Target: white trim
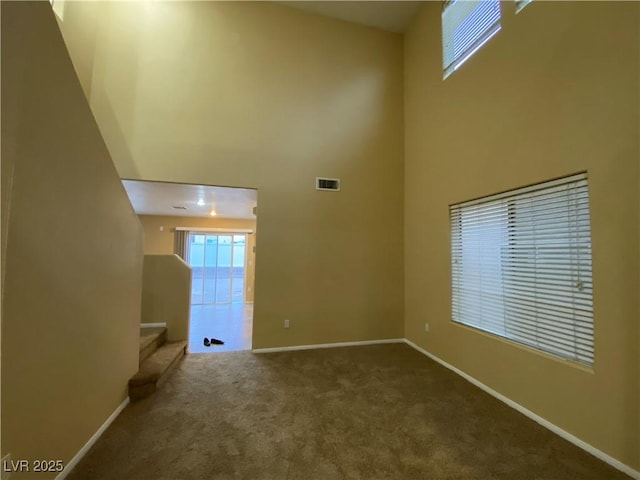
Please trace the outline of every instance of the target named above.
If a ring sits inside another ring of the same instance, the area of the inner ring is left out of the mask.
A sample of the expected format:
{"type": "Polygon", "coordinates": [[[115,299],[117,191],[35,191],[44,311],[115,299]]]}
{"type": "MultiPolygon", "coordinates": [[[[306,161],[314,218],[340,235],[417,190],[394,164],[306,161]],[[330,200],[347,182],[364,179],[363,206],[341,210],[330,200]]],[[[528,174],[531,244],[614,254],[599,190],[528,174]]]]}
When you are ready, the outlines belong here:
{"type": "Polygon", "coordinates": [[[163,322],[159,323],[142,323],[140,324],[140,328],[144,329],[145,328],[166,328],[166,322],[163,322]]]}
{"type": "Polygon", "coordinates": [[[315,349],[332,348],[354,346],[358,346],[382,344],[402,343],[406,340],[402,338],[397,338],[395,339],[388,339],[364,341],[334,343],[320,344],[302,345],[282,347],[268,348],[253,349],[251,353],[269,353],[291,351],[306,350],[315,349]]]}
{"type": "Polygon", "coordinates": [[[176,232],[177,231],[200,232],[210,232],[233,233],[245,233],[250,234],[254,232],[254,229],[239,228],[235,229],[229,228],[200,227],[175,227],[176,232]]]}
{"type": "Polygon", "coordinates": [[[479,388],[556,434],[620,471],[630,476],[635,479],[640,480],[640,472],[612,457],[552,423],[505,396],[492,389],[471,376],[427,351],[405,338],[404,340],[406,344],[462,377],[479,388]]]}
{"type": "Polygon", "coordinates": [[[60,474],[56,476],[55,480],[64,480],[67,476],[83,458],[90,449],[122,411],[129,403],[130,399],[127,396],[125,399],[115,410],[87,442],[69,462],[65,465],[63,470],[60,474]]]}

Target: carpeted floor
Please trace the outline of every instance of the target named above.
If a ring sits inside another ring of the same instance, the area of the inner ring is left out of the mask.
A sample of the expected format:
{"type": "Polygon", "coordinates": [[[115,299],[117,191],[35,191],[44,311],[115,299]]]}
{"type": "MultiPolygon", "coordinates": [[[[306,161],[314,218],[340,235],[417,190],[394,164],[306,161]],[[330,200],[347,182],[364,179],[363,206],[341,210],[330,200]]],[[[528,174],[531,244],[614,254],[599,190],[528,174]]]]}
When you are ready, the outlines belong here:
{"type": "Polygon", "coordinates": [[[187,356],[160,391],[151,397],[127,407],[67,479],[71,480],[110,479],[126,480],[253,479],[427,479],[584,480],[629,478],[555,435],[404,344],[395,344],[266,354],[239,352],[187,356]]]}

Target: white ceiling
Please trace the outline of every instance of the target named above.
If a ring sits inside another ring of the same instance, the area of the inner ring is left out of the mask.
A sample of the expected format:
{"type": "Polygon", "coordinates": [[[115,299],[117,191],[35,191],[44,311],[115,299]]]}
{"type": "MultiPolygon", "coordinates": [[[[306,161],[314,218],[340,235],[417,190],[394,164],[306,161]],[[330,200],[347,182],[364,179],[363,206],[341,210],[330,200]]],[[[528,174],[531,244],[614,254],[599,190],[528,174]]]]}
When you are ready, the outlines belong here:
{"type": "Polygon", "coordinates": [[[211,218],[210,213],[212,209],[216,212],[216,218],[256,219],[252,209],[257,206],[257,190],[248,189],[171,183],[123,180],[123,184],[136,213],[142,215],[201,217],[211,218]],[[199,201],[204,204],[198,206],[199,201]]]}
{"type": "Polygon", "coordinates": [[[399,33],[405,32],[411,21],[422,6],[425,1],[405,1],[399,0],[381,1],[279,1],[278,3],[311,13],[317,14],[399,33]]]}

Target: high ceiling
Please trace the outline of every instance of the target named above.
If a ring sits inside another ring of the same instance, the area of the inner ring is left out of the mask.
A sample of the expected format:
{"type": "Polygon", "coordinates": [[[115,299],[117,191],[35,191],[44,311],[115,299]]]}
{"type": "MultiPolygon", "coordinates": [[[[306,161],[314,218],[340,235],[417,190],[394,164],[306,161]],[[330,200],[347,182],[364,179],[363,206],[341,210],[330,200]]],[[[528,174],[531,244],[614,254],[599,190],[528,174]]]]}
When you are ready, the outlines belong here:
{"type": "MultiPolygon", "coordinates": [[[[257,191],[248,189],[170,183],[123,180],[123,184],[137,214],[151,215],[198,217],[210,217],[211,211],[215,211],[217,218],[229,218],[254,219],[253,209],[257,204],[257,191]]],[[[311,13],[400,33],[405,32],[411,21],[423,5],[424,1],[399,1],[284,1],[276,2],[284,5],[311,13]]]]}
{"type": "Polygon", "coordinates": [[[201,217],[210,218],[212,209],[216,213],[215,218],[256,219],[253,210],[257,205],[257,191],[249,189],[170,183],[127,180],[122,181],[136,213],[142,215],[201,217]]]}
{"type": "Polygon", "coordinates": [[[423,5],[424,1],[399,1],[279,1],[278,3],[312,13],[379,28],[385,30],[400,33],[405,32],[414,16],[423,5]]]}

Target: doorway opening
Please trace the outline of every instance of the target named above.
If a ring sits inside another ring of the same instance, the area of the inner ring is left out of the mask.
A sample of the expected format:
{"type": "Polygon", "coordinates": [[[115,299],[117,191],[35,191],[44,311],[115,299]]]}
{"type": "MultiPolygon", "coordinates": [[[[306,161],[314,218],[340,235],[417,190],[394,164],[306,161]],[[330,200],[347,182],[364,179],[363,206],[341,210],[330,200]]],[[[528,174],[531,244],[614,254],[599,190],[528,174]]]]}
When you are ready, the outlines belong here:
{"type": "Polygon", "coordinates": [[[191,307],[191,322],[189,348],[191,352],[203,353],[251,349],[253,306],[252,296],[253,282],[251,272],[253,266],[254,244],[253,232],[217,232],[191,231],[186,240],[186,260],[192,270],[191,307]]]}
{"type": "MultiPolygon", "coordinates": [[[[257,193],[255,189],[130,180],[122,181],[144,230],[144,255],[179,256],[186,271],[191,270],[191,290],[188,285],[170,291],[183,291],[185,312],[173,317],[185,319],[188,325],[188,352],[193,353],[209,353],[239,350],[248,350],[252,348],[255,253],[257,216],[257,193]]],[[[163,319],[151,320],[161,324],[163,319]]],[[[162,307],[153,310],[162,313],[162,307]]]]}

